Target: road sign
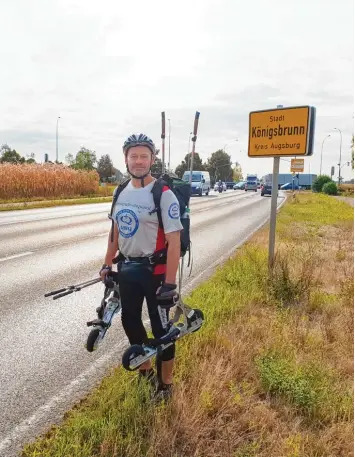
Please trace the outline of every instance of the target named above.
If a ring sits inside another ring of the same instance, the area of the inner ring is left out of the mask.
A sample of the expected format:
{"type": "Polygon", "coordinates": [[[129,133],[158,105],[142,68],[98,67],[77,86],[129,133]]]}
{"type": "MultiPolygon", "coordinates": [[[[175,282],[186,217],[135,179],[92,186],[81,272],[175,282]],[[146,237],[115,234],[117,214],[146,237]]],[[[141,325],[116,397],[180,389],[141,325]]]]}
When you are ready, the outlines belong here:
{"type": "Polygon", "coordinates": [[[296,173],[302,173],[304,170],[304,159],[291,159],[291,170],[289,171],[296,173]]]}
{"type": "Polygon", "coordinates": [[[292,107],[250,112],[249,117],[249,138],[248,157],[271,157],[294,156],[309,156],[313,154],[314,133],[315,121],[315,108],[310,106],[300,106],[296,107],[292,107]]]}

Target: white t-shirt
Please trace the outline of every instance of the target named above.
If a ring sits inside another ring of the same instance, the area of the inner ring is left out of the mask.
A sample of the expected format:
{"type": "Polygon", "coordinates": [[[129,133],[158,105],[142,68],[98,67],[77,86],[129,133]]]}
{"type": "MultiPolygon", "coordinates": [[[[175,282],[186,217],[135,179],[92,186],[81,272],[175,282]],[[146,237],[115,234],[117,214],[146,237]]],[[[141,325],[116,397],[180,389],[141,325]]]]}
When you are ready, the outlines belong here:
{"type": "Polygon", "coordinates": [[[165,244],[165,239],[164,234],[182,230],[182,226],[180,220],[180,212],[178,200],[172,191],[167,187],[163,188],[160,204],[164,230],[160,230],[157,213],[148,214],[155,209],[153,198],[152,190],[155,180],[153,182],[144,187],[135,188],[130,181],[120,194],[116,203],[113,213],[114,220],[118,227],[119,235],[119,250],[123,255],[133,257],[144,257],[152,255],[156,250],[160,250],[165,244]]]}

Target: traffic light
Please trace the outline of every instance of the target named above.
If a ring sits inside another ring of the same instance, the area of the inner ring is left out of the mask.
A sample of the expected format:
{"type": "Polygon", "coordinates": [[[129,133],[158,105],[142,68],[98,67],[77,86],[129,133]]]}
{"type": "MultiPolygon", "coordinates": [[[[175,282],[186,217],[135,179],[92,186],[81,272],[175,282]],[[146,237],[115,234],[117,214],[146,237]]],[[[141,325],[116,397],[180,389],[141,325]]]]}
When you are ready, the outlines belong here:
{"type": "Polygon", "coordinates": [[[49,154],[45,153],[45,157],[43,158],[45,158],[45,162],[48,162],[48,155],[49,154]]]}

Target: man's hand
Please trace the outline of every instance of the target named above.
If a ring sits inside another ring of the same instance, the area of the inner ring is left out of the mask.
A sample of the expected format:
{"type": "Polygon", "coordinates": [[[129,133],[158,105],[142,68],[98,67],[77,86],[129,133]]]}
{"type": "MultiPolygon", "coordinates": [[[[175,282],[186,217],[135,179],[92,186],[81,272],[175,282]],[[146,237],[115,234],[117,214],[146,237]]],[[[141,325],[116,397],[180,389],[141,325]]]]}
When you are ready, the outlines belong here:
{"type": "Polygon", "coordinates": [[[111,271],[112,271],[112,267],[108,265],[104,264],[105,265],[102,265],[100,272],[99,270],[99,275],[103,283],[104,282],[105,282],[106,275],[111,271]]]}
{"type": "Polygon", "coordinates": [[[157,293],[157,297],[158,305],[162,307],[163,308],[169,308],[175,306],[179,298],[179,296],[176,290],[176,284],[173,284],[165,283],[158,289],[157,293]]]}

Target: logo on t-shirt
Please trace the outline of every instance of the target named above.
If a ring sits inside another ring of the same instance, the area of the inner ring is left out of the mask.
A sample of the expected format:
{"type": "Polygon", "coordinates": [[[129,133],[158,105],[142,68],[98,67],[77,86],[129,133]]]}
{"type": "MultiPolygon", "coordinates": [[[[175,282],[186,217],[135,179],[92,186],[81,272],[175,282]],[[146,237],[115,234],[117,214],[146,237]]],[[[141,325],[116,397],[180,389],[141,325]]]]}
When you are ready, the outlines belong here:
{"type": "Polygon", "coordinates": [[[116,221],[118,226],[120,235],[125,238],[129,238],[133,236],[137,232],[139,225],[139,221],[135,213],[131,210],[127,209],[123,209],[117,213],[116,217],[116,221]]]}
{"type": "Polygon", "coordinates": [[[172,219],[179,219],[180,214],[179,205],[175,202],[171,204],[168,211],[169,217],[172,219]]]}

